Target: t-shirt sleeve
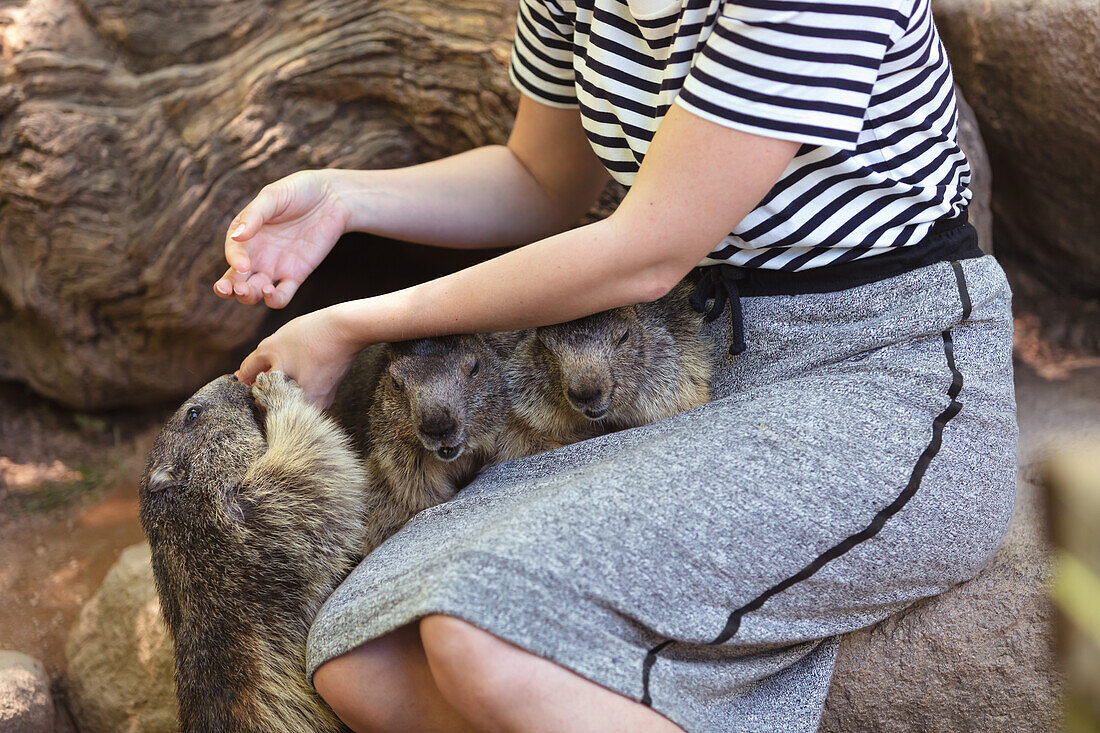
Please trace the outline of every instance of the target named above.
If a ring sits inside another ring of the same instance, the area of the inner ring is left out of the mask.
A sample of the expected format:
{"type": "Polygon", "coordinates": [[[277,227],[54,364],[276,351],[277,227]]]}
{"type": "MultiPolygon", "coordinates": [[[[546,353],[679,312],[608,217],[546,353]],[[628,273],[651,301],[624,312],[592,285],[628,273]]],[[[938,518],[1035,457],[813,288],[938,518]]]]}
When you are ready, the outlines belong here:
{"type": "Polygon", "coordinates": [[[569,17],[550,0],[520,0],[515,37],[509,68],[509,75],[514,85],[526,94],[549,106],[574,109],[578,104],[574,82],[573,51],[573,27],[569,17]]]}
{"type": "Polygon", "coordinates": [[[871,97],[872,90],[888,47],[905,32],[908,18],[900,11],[901,0],[729,0],[723,2],[714,29],[695,58],[675,103],[713,122],[756,134],[814,144],[854,150],[871,97]]]}

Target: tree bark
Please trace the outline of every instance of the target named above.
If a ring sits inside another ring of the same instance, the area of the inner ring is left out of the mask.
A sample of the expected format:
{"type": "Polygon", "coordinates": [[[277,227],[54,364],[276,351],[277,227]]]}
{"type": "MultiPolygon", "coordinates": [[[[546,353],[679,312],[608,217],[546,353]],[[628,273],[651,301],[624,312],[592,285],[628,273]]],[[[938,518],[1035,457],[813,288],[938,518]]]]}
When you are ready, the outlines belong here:
{"type": "Polygon", "coordinates": [[[53,0],[0,5],[0,378],[27,381],[35,390],[66,405],[87,410],[176,398],[233,365],[229,355],[255,340],[265,311],[217,299],[210,286],[224,269],[223,236],[230,218],[264,185],[296,170],[323,167],[371,168],[403,165],[505,140],[517,100],[506,73],[516,8],[501,0],[334,0],[287,2],[245,0],[163,3],[152,0],[53,0]]]}

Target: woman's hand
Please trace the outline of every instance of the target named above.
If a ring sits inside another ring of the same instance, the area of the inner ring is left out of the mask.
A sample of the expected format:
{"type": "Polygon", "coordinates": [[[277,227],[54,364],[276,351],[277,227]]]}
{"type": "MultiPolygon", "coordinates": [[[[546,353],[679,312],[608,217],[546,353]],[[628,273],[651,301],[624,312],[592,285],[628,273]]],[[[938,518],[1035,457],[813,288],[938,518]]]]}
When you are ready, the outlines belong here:
{"type": "Polygon", "coordinates": [[[236,297],[239,302],[251,305],[263,300],[270,308],[281,308],[287,305],[300,285],[325,257],[341,235],[345,233],[351,214],[350,208],[337,192],[333,184],[334,171],[312,170],[297,172],[265,187],[232,221],[225,242],[225,257],[231,268],[214,284],[214,291],[222,298],[236,297]]]}
{"type": "Polygon", "coordinates": [[[360,343],[350,340],[337,324],[333,308],[327,308],[304,315],[290,321],[272,335],[261,341],[254,351],[245,358],[236,374],[240,381],[251,384],[259,373],[271,370],[281,371],[296,380],[307,400],[323,410],[333,402],[337,388],[349,369],[354,358],[361,347],[360,343]]]}

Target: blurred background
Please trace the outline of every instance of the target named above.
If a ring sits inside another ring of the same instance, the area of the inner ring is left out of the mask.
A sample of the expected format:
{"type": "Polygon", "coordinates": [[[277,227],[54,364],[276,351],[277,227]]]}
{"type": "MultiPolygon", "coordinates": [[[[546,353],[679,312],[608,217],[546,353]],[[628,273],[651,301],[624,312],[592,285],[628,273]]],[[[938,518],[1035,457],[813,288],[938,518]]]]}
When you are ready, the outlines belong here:
{"type": "MultiPolygon", "coordinates": [[[[225,268],[221,245],[229,220],[265,184],[299,169],[394,167],[506,140],[518,96],[506,77],[517,0],[0,0],[0,731],[174,731],[170,644],[160,619],[137,514],[136,485],[153,435],[180,400],[217,374],[232,370],[259,339],[293,316],[338,301],[385,291],[468,265],[493,253],[434,251],[362,235],[347,235],[283,313],[217,299],[210,288],[225,268]]],[[[845,640],[821,729],[828,731],[1100,731],[1100,365],[1100,4],[1095,0],[932,0],[962,99],[961,138],[975,173],[971,219],[1014,283],[1021,470],[1016,515],[1004,546],[980,577],[845,640]]],[[[590,219],[612,210],[622,191],[610,186],[590,219]]]]}

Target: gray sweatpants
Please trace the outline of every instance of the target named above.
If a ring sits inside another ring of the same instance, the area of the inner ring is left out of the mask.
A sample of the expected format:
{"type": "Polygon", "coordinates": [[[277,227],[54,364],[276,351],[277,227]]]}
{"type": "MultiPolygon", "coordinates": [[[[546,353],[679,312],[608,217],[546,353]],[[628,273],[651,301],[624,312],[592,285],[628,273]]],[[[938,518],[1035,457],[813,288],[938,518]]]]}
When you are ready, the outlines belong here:
{"type": "Polygon", "coordinates": [[[657,424],[602,437],[491,468],[450,502],[423,512],[365,560],[323,606],[310,632],[306,658],[310,675],[320,663],[430,613],[451,614],[660,711],[687,730],[798,731],[816,729],[836,655],[837,635],[875,623],[906,606],[974,576],[991,558],[1008,526],[1015,493],[1016,430],[1011,358],[1010,292],[999,265],[989,257],[928,266],[893,278],[833,293],[745,298],[747,352],[727,357],[728,323],[722,318],[710,325],[717,368],[715,401],[657,424]]]}

